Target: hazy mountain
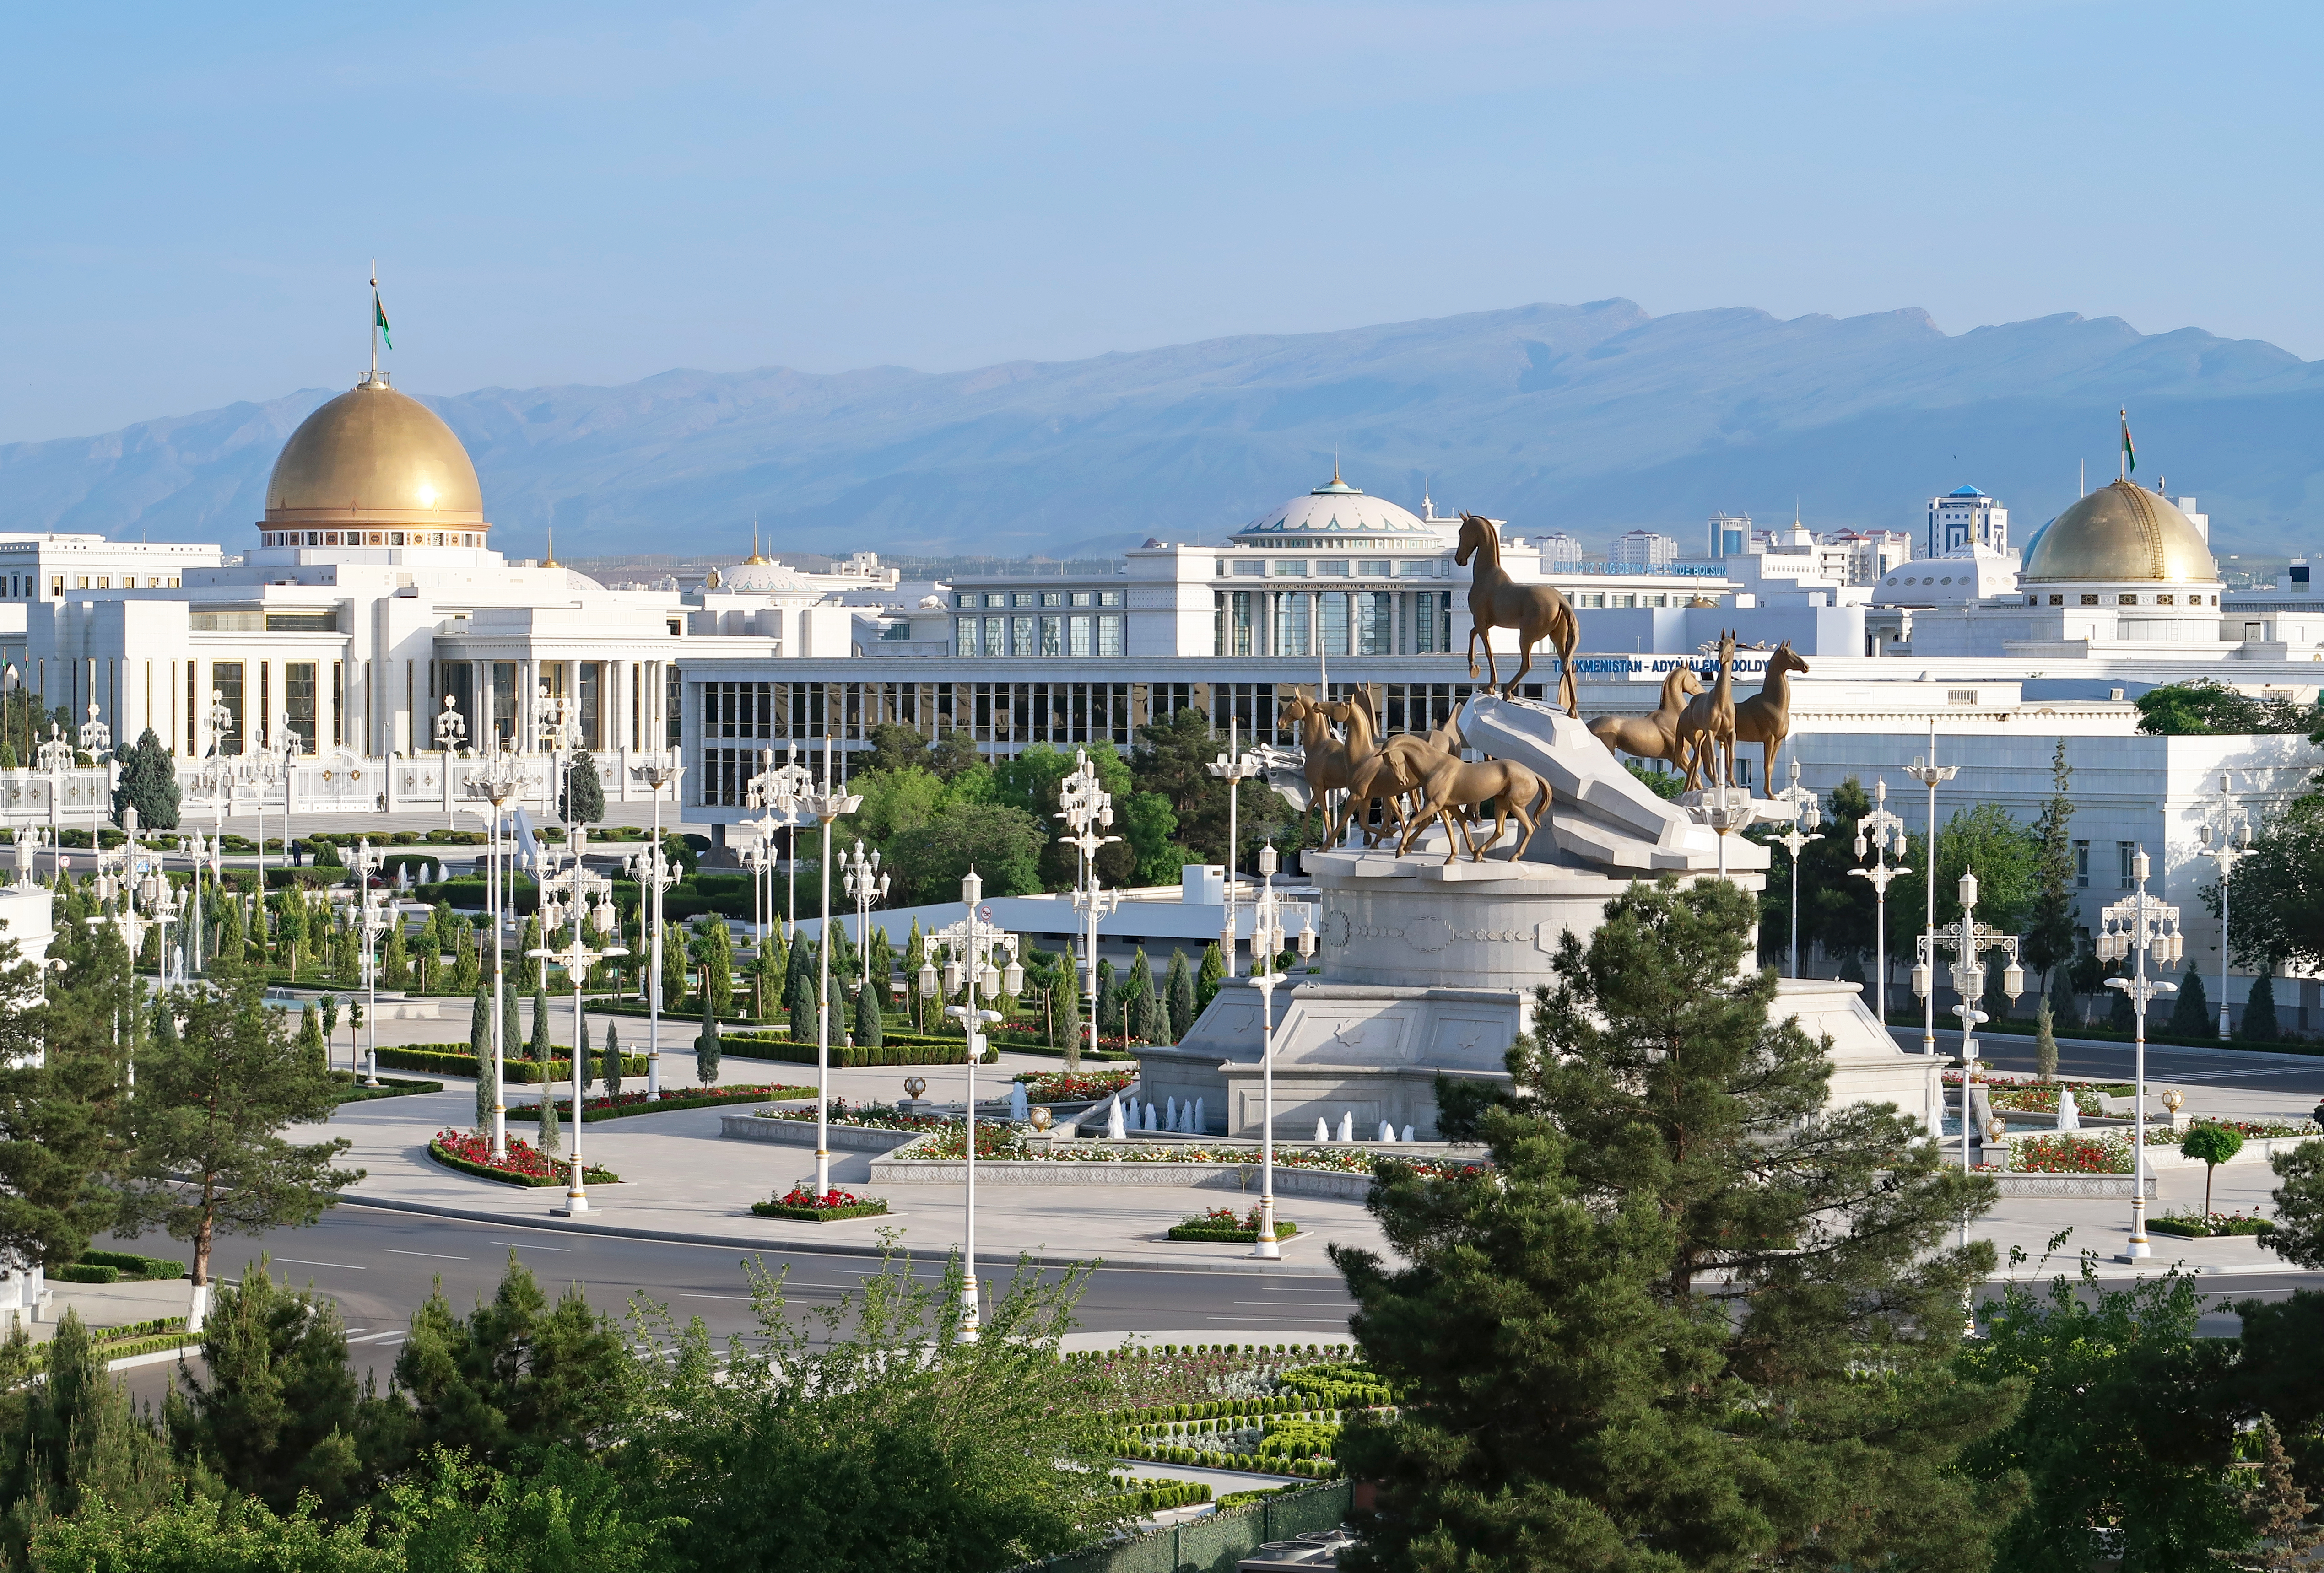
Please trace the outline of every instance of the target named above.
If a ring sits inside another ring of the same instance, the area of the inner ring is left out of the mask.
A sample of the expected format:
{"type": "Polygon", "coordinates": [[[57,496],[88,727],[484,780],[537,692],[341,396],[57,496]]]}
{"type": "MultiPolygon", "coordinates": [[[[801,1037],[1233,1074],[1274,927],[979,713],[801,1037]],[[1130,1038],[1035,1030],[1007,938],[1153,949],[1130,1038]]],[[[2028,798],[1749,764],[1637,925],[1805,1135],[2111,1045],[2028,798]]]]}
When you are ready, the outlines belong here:
{"type": "MultiPolygon", "coordinates": [[[[1485,511],[1535,531],[1563,528],[1596,543],[1639,524],[1696,538],[1713,508],[1787,519],[1795,502],[1811,524],[1922,528],[1929,494],[1973,482],[2010,504],[2022,535],[2075,496],[2079,462],[2098,480],[2113,474],[2116,407],[2129,405],[2145,479],[2200,496],[2225,550],[2308,550],[2310,501],[2324,474],[2315,434],[2324,412],[2324,363],[2191,329],[2144,336],[2118,319],[2061,316],[1947,336],[1919,310],[1784,321],[1739,308],[1652,317],[1628,300],[1603,300],[1292,336],[1238,337],[1061,363],[1018,363],[939,375],[887,367],[825,376],[778,369],[727,373],[675,371],[618,388],[491,389],[429,400],[469,445],[503,547],[531,556],[552,522],[561,554],[742,547],[753,513],[776,547],[1066,554],[1162,538],[1212,539],[1328,475],[1334,448],[1350,482],[1417,506],[1425,476],[1439,508],[1485,511]]],[[[53,528],[244,544],[280,442],[328,391],[312,390],[270,401],[144,423],[99,437],[0,446],[0,529],[53,528]]]]}

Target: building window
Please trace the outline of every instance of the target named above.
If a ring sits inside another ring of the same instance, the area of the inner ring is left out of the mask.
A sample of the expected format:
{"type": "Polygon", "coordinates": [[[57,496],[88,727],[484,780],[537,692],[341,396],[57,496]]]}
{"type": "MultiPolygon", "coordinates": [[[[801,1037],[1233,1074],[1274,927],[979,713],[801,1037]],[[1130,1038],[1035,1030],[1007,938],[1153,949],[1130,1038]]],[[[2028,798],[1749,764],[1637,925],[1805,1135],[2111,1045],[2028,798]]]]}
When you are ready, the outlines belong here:
{"type": "Polygon", "coordinates": [[[317,724],[318,709],[317,687],[317,662],[309,661],[290,661],[284,664],[285,728],[299,739],[301,752],[311,757],[317,750],[317,724]]]}
{"type": "Polygon", "coordinates": [[[2136,844],[2131,841],[2117,842],[2118,859],[2119,888],[2125,889],[2133,889],[2135,884],[2134,868],[2136,844]]]}
{"type": "Polygon", "coordinates": [[[1098,593],[1097,604],[1102,607],[1118,607],[1123,604],[1123,593],[1119,590],[1106,590],[1098,593]]]}
{"type": "Polygon", "coordinates": [[[1097,653],[1100,658],[1119,657],[1124,655],[1123,618],[1118,614],[1098,616],[1097,653]]]}
{"type": "Polygon", "coordinates": [[[1037,623],[1033,617],[1019,617],[1011,620],[1011,638],[1010,653],[1017,658],[1031,658],[1036,652],[1037,623]]]}
{"type": "Polygon", "coordinates": [[[1093,604],[1093,593],[1086,591],[1070,593],[1070,605],[1078,608],[1085,608],[1093,604]]]}
{"type": "Polygon", "coordinates": [[[1085,658],[1093,655],[1093,646],[1092,618],[1084,613],[1069,617],[1066,621],[1068,636],[1066,654],[1074,658],[1085,658]]]}
{"type": "Polygon", "coordinates": [[[2118,605],[2133,606],[2138,604],[2138,596],[2135,593],[2126,593],[2118,596],[2118,605]]]}
{"type": "Polygon", "coordinates": [[[1350,613],[1349,604],[1350,595],[1348,592],[1325,592],[1318,596],[1318,649],[1324,655],[1344,655],[1349,653],[1350,613]]]}
{"type": "Polygon", "coordinates": [[[589,750],[604,749],[603,719],[604,662],[581,662],[579,666],[579,719],[582,748],[589,750]]]}
{"type": "Polygon", "coordinates": [[[989,658],[1006,655],[1003,629],[1007,621],[1002,618],[987,616],[983,621],[984,632],[981,653],[989,658]]]}
{"type": "MultiPolygon", "coordinates": [[[[705,739],[770,740],[788,734],[777,713],[773,684],[761,682],[718,682],[699,685],[702,706],[701,734],[705,739]]],[[[584,684],[590,680],[585,666],[584,684]]]]}
{"type": "Polygon", "coordinates": [[[1308,565],[1305,559],[1282,559],[1275,562],[1272,568],[1276,577],[1306,577],[1308,571],[1308,565]]]}
{"type": "Polygon", "coordinates": [[[491,664],[491,716],[493,735],[503,747],[511,746],[515,734],[517,662],[497,661],[491,664]]]}
{"type": "Polygon", "coordinates": [[[1358,565],[1359,576],[1373,576],[1385,577],[1391,575],[1391,564],[1385,560],[1364,560],[1358,565]]]}
{"type": "Polygon", "coordinates": [[[1312,653],[1310,618],[1311,596],[1305,591],[1277,595],[1274,607],[1275,654],[1283,657],[1305,657],[1312,653]]]}
{"type": "Polygon", "coordinates": [[[1350,564],[1344,560],[1318,559],[1316,563],[1316,574],[1324,576],[1350,576],[1350,564]]]}
{"type": "Polygon", "coordinates": [[[2079,596],[2079,604],[2083,606],[2093,607],[2099,605],[2099,596],[2095,593],[2083,593],[2079,596]]]}
{"type": "Polygon", "coordinates": [[[972,593],[956,593],[954,605],[963,609],[978,605],[977,596],[972,593]]]}
{"type": "Polygon", "coordinates": [[[1266,563],[1259,560],[1236,561],[1233,566],[1233,572],[1236,576],[1263,576],[1266,572],[1266,563]]]}
{"type": "Polygon", "coordinates": [[[1040,656],[1054,658],[1063,656],[1063,619],[1054,615],[1044,615],[1039,620],[1040,656]]]}
{"type": "Polygon", "coordinates": [[[62,596],[65,587],[65,581],[63,575],[52,575],[51,581],[51,592],[52,596],[62,596]]]}
{"type": "Polygon", "coordinates": [[[1356,654],[1386,655],[1394,653],[1394,596],[1388,592],[1363,592],[1355,594],[1358,621],[1356,654]]]}
{"type": "Polygon", "coordinates": [[[1034,593],[1015,593],[1012,598],[1012,604],[1019,608],[1030,608],[1037,605],[1038,598],[1034,593]]]}
{"type": "Polygon", "coordinates": [[[978,641],[979,623],[977,618],[963,617],[956,620],[956,657],[974,657],[981,653],[978,641]]]}
{"type": "Polygon", "coordinates": [[[1064,594],[1059,592],[1046,592],[1040,593],[1040,604],[1044,607],[1058,607],[1064,604],[1064,594]]]}
{"type": "Polygon", "coordinates": [[[2155,603],[2159,606],[2166,606],[2174,604],[2174,595],[2171,593],[2159,593],[2155,599],[2155,603]]]}
{"type": "Polygon", "coordinates": [[[1406,559],[1400,563],[1398,568],[1398,576],[1406,578],[1435,576],[1435,563],[1426,559],[1406,559]]]}
{"type": "Polygon", "coordinates": [[[88,575],[76,575],[76,588],[84,590],[90,587],[90,582],[88,575]]]}
{"type": "Polygon", "coordinates": [[[2087,841],[2076,841],[2073,844],[2076,885],[2078,888],[2089,888],[2089,883],[2090,843],[2087,841]]]}
{"type": "Polygon", "coordinates": [[[227,713],[227,718],[221,735],[211,740],[217,752],[226,755],[241,755],[244,751],[244,663],[237,661],[217,661],[211,666],[211,685],[218,703],[223,704],[227,713]]]}

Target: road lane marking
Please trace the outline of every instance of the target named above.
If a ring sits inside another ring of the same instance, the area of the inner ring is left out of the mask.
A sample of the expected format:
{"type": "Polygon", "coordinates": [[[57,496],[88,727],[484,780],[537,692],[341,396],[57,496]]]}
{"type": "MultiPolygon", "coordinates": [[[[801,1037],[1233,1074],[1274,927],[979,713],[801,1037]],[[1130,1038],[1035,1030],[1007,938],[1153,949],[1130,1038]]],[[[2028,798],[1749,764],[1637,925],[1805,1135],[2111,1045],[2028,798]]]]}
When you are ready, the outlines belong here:
{"type": "Polygon", "coordinates": [[[344,1270],[364,1271],[368,1269],[361,1265],[334,1263],[308,1259],[273,1257],[272,1260],[279,1264],[318,1265],[344,1270]]]}
{"type": "Polygon", "coordinates": [[[1334,1322],[1344,1323],[1346,1318],[1298,1318],[1284,1316],[1263,1316],[1256,1318],[1213,1315],[1207,1316],[1203,1320],[1234,1321],[1266,1321],[1331,1324],[1334,1322]]]}
{"type": "Polygon", "coordinates": [[[346,1341],[350,1344],[364,1344],[391,1339],[401,1339],[408,1338],[410,1334],[400,1331],[387,1331],[371,1334],[359,1338],[349,1338],[346,1341]]]}
{"type": "Polygon", "coordinates": [[[383,1247],[383,1253],[444,1260],[466,1261],[471,1260],[467,1256],[423,1252],[386,1247],[383,1247]]]}
{"type": "Polygon", "coordinates": [[[573,1248],[550,1246],[526,1243],[494,1240],[487,1242],[496,1246],[503,1246],[516,1249],[528,1249],[551,1251],[562,1254],[573,1254],[573,1248]]]}

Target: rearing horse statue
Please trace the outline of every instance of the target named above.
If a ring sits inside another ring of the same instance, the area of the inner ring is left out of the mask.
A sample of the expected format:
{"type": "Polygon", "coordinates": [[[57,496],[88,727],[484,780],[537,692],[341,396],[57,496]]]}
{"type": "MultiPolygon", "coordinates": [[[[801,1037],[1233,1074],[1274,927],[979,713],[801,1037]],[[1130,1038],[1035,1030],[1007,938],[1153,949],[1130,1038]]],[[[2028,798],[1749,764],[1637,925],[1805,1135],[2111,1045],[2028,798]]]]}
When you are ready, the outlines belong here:
{"type": "Polygon", "coordinates": [[[1500,566],[1500,540],[1491,520],[1464,511],[1459,534],[1455,565],[1466,566],[1476,558],[1468,601],[1472,624],[1467,650],[1471,678],[1477,676],[1476,650],[1480,636],[1484,640],[1489,685],[1499,682],[1489,631],[1495,627],[1515,630],[1519,637],[1521,661],[1516,675],[1500,689],[1503,697],[1510,696],[1530,671],[1535,646],[1545,637],[1557,651],[1561,662],[1560,699],[1569,714],[1578,719],[1578,685],[1572,663],[1578,642],[1578,621],[1568,601],[1554,586],[1517,584],[1500,566]]]}

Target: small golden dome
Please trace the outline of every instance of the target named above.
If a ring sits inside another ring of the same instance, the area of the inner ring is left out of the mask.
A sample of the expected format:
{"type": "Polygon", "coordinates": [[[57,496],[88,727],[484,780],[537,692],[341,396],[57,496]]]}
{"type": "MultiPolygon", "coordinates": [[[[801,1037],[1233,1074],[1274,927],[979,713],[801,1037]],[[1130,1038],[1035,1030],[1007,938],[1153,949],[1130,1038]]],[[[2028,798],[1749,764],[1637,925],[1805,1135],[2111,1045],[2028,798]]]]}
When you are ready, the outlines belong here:
{"type": "Polygon", "coordinates": [[[322,405],[293,432],[276,461],[266,490],[266,524],[339,524],[347,521],[475,527],[484,525],[477,475],[465,448],[446,423],[420,401],[395,391],[382,379],[368,381],[322,405]]]}
{"type": "Polygon", "coordinates": [[[2200,531],[2168,499],[2126,480],[2117,480],[2072,503],[2040,533],[2019,580],[2030,583],[2078,583],[2140,582],[2209,584],[2219,580],[2217,564],[2200,531]]]}

